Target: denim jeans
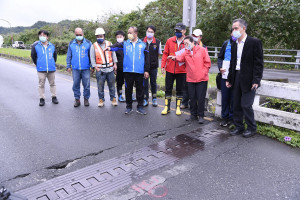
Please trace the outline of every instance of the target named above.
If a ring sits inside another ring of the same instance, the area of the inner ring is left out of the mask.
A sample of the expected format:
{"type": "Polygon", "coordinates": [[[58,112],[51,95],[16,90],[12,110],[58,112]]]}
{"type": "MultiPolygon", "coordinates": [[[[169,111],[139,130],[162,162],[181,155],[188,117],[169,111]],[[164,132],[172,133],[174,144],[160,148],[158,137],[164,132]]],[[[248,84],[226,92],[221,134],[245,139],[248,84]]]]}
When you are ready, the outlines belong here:
{"type": "Polygon", "coordinates": [[[144,81],[144,99],[148,100],[149,98],[149,80],[150,78],[151,91],[152,95],[152,99],[155,98],[156,98],[157,90],[157,81],[156,83],[157,77],[157,72],[158,72],[157,68],[153,69],[150,69],[149,74],[149,78],[147,79],[142,80],[144,81]]]}
{"type": "Polygon", "coordinates": [[[104,88],[105,82],[106,80],[108,85],[110,98],[111,102],[116,96],[115,95],[115,78],[114,71],[107,73],[99,71],[100,72],[96,72],[96,76],[98,89],[98,97],[104,101],[105,101],[104,94],[104,88]]]}
{"type": "Polygon", "coordinates": [[[83,94],[84,98],[89,99],[90,95],[90,69],[86,69],[84,70],[72,70],[73,82],[73,87],[72,87],[74,94],[75,99],[80,99],[81,94],[80,89],[80,83],[82,79],[83,90],[83,94]]]}

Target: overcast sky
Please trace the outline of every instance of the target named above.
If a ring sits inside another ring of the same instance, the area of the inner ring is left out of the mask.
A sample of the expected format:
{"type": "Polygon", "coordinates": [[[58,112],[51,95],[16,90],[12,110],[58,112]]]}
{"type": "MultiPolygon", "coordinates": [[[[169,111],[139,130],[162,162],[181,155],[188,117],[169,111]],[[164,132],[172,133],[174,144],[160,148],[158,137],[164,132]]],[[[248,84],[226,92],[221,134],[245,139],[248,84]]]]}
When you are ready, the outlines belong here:
{"type": "MultiPolygon", "coordinates": [[[[101,19],[106,14],[111,12],[115,13],[119,13],[121,11],[128,13],[132,10],[137,10],[137,7],[143,8],[150,2],[156,0],[0,0],[0,19],[4,19],[10,22],[12,27],[19,26],[29,26],[33,25],[36,21],[57,22],[66,19],[74,20],[78,19],[89,20],[97,20],[97,18],[101,19]]],[[[0,20],[0,26],[9,27],[8,23],[0,20]]]]}

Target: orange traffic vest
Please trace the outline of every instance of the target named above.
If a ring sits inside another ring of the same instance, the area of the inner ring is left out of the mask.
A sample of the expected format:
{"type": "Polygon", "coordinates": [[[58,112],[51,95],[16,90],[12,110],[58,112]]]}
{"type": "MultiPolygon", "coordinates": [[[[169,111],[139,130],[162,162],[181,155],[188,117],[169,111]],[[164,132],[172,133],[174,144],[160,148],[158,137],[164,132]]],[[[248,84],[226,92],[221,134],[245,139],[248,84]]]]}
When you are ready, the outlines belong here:
{"type": "MultiPolygon", "coordinates": [[[[96,61],[97,66],[101,67],[109,67],[113,66],[112,51],[105,51],[105,53],[96,41],[93,45],[94,45],[96,61]],[[105,59],[106,56],[106,61],[105,59]],[[107,62],[107,66],[106,65],[107,62]]],[[[105,41],[105,48],[112,45],[111,44],[109,41],[105,41]]]]}

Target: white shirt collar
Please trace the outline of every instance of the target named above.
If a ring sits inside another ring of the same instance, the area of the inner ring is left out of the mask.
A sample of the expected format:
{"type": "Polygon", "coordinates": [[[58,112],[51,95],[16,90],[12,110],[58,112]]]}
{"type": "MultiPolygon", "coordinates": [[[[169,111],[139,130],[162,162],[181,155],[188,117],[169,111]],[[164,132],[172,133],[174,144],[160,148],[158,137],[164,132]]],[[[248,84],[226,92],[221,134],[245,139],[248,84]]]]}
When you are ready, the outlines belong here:
{"type": "MultiPolygon", "coordinates": [[[[243,39],[242,39],[241,43],[245,43],[247,37],[247,33],[243,39]]],[[[238,40],[236,40],[236,43],[239,44],[238,40]]]]}

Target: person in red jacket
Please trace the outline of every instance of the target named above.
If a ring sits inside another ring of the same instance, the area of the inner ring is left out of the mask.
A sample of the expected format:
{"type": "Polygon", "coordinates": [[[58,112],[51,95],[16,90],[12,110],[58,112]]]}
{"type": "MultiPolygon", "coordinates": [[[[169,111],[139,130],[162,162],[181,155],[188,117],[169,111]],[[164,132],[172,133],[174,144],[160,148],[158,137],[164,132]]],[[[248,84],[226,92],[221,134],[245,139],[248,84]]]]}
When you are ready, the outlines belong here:
{"type": "Polygon", "coordinates": [[[204,115],[205,99],[207,88],[209,78],[208,73],[211,66],[211,62],[210,58],[206,49],[200,46],[194,44],[193,36],[186,36],[184,39],[185,50],[182,54],[175,56],[169,56],[168,58],[174,60],[178,62],[185,62],[186,68],[186,81],[188,85],[188,89],[190,100],[190,108],[191,116],[186,121],[191,121],[199,119],[199,123],[202,124],[204,123],[204,115]]]}
{"type": "Polygon", "coordinates": [[[186,75],[185,64],[167,58],[170,56],[175,56],[175,52],[185,49],[184,45],[183,40],[185,36],[184,35],[186,31],[186,26],[182,23],[177,23],[175,27],[175,35],[167,40],[164,50],[162,58],[161,65],[162,74],[166,74],[165,83],[165,105],[164,110],[160,114],[165,115],[170,112],[170,106],[174,81],[176,79],[176,115],[181,115],[180,106],[182,100],[183,94],[183,87],[186,80],[186,75]]]}

